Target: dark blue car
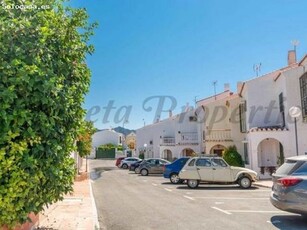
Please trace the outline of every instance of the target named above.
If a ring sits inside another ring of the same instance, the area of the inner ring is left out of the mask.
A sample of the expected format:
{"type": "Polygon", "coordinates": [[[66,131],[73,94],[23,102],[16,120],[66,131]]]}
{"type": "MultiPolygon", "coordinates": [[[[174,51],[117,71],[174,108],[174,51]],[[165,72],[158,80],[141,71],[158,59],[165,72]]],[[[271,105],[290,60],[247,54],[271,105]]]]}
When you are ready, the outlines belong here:
{"type": "Polygon", "coordinates": [[[183,181],[182,179],[181,181],[178,175],[180,171],[188,160],[190,158],[186,157],[182,157],[169,164],[166,164],[165,167],[163,175],[165,179],[166,178],[170,179],[170,182],[174,184],[182,183],[183,181]]]}
{"type": "Polygon", "coordinates": [[[131,164],[129,167],[129,171],[135,171],[136,168],[139,167],[139,166],[143,160],[140,160],[136,162],[131,164]]]}

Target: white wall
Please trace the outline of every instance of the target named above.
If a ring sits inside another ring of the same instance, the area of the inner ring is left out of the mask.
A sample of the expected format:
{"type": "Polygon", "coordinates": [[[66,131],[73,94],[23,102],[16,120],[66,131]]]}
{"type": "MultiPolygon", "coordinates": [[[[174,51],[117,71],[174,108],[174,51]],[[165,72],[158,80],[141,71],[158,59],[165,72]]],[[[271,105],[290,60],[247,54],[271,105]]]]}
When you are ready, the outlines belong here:
{"type": "Polygon", "coordinates": [[[120,137],[122,138],[123,135],[112,130],[101,130],[103,131],[96,132],[96,133],[92,135],[92,146],[95,148],[100,147],[98,146],[106,144],[111,143],[115,145],[120,145],[120,137]]]}
{"type": "Polygon", "coordinates": [[[201,152],[200,144],[194,145],[179,145],[182,132],[183,133],[199,133],[199,126],[198,122],[193,122],[189,121],[189,117],[195,115],[193,110],[188,112],[183,113],[161,121],[151,125],[148,125],[142,128],[136,130],[137,148],[137,153],[140,149],[144,149],[144,144],[147,144],[146,151],[152,151],[154,157],[162,157],[164,149],[168,149],[172,151],[173,157],[179,157],[183,149],[188,148],[192,149],[196,152],[201,152]],[[175,138],[176,146],[165,146],[161,145],[162,137],[171,137],[175,138]]]}

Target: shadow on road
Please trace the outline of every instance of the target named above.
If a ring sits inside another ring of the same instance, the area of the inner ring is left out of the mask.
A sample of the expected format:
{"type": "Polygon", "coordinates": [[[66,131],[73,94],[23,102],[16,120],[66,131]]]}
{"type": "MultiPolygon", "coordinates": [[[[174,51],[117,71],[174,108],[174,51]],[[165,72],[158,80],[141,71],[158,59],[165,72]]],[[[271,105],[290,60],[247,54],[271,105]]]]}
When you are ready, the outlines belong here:
{"type": "Polygon", "coordinates": [[[297,230],[302,229],[307,229],[307,218],[300,215],[296,215],[295,214],[291,215],[276,215],[271,218],[271,223],[277,228],[283,230],[288,230],[293,229],[297,230]]]}
{"type": "MultiPolygon", "coordinates": [[[[259,190],[259,187],[252,187],[248,189],[243,189],[238,186],[234,185],[230,186],[220,185],[202,185],[195,189],[195,190],[232,190],[247,191],[259,190]]],[[[189,188],[188,186],[184,185],[180,185],[176,188],[182,190],[194,190],[189,188]]]]}
{"type": "Polygon", "coordinates": [[[99,179],[101,177],[101,173],[105,172],[106,171],[117,170],[117,167],[96,167],[98,168],[93,168],[91,172],[90,173],[90,179],[95,180],[99,179]]]}

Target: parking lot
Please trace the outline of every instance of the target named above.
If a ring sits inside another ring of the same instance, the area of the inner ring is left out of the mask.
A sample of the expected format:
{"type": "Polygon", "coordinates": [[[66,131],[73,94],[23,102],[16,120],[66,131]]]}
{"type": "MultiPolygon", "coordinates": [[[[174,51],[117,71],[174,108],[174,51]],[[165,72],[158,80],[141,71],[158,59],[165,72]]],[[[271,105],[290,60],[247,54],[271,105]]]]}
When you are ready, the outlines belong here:
{"type": "Polygon", "coordinates": [[[307,229],[307,221],[301,216],[280,211],[272,206],[269,200],[270,188],[266,188],[254,186],[250,189],[246,190],[242,189],[235,185],[211,185],[201,184],[199,188],[194,190],[188,188],[186,184],[174,185],[160,175],[141,176],[127,170],[119,169],[114,166],[114,161],[98,160],[91,160],[90,165],[93,191],[98,212],[99,220],[101,227],[107,229],[218,229],[307,229]]]}

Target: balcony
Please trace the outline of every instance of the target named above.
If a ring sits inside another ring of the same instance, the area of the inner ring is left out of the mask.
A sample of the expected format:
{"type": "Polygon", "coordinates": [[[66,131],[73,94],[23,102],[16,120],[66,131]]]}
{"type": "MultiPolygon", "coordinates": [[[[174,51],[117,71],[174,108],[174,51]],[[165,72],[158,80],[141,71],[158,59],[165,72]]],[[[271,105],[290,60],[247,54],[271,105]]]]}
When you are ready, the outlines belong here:
{"type": "Polygon", "coordinates": [[[198,133],[196,132],[182,132],[180,135],[180,140],[178,144],[181,145],[198,145],[199,143],[198,137],[198,133]]]}
{"type": "Polygon", "coordinates": [[[233,141],[231,137],[231,130],[229,129],[215,129],[213,130],[208,130],[205,134],[205,141],[208,142],[214,142],[229,141],[233,141]]]}
{"type": "Polygon", "coordinates": [[[159,145],[166,146],[174,146],[176,145],[175,138],[173,137],[163,137],[161,140],[161,144],[159,145]]]}

